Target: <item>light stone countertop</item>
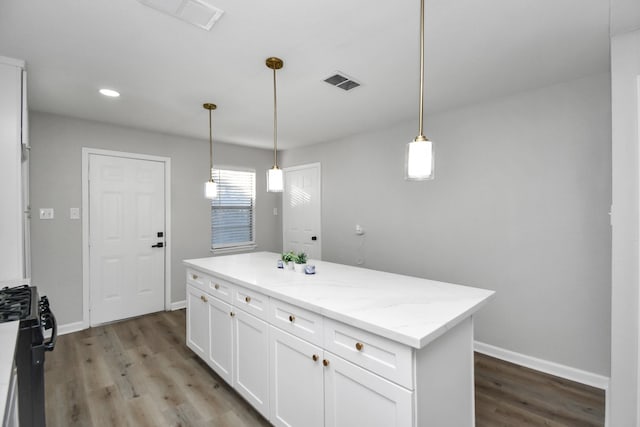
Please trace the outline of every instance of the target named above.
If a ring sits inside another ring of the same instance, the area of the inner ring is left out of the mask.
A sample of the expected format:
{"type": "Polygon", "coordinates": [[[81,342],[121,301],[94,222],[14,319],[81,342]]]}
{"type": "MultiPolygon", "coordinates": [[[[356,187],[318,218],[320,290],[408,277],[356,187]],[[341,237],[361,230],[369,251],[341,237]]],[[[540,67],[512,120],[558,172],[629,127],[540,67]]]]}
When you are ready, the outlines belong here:
{"type": "Polygon", "coordinates": [[[243,254],[185,260],[184,265],[281,300],[415,348],[423,347],[480,309],[493,295],[494,291],[401,275],[327,262],[311,260],[307,263],[316,265],[316,275],[309,275],[276,267],[281,254],[266,252],[255,252],[243,254]]]}
{"type": "Polygon", "coordinates": [[[0,323],[0,417],[3,417],[6,409],[6,407],[14,360],[16,343],[17,343],[17,334],[19,325],[19,321],[14,321],[12,322],[0,323]]]}

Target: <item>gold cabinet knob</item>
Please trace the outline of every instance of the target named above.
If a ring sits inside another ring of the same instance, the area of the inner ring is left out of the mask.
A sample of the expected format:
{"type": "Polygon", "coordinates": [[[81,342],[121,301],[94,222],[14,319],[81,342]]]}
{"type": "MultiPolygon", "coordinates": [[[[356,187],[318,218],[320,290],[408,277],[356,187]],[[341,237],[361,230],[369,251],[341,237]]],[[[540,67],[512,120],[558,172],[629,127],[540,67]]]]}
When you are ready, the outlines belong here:
{"type": "Polygon", "coordinates": [[[209,300],[203,295],[202,294],[200,298],[203,302],[207,302],[209,300]]]}
{"type": "Polygon", "coordinates": [[[245,298],[245,302],[249,303],[251,301],[251,297],[250,296],[246,296],[245,298]]]}
{"type": "Polygon", "coordinates": [[[314,361],[318,361],[319,357],[318,355],[314,354],[312,356],[312,360],[314,361]]]}
{"type": "Polygon", "coordinates": [[[359,351],[363,351],[362,350],[364,346],[362,343],[358,342],[355,344],[355,348],[359,351]]]}
{"type": "Polygon", "coordinates": [[[235,316],[235,313],[234,312],[230,312],[230,316],[233,317],[235,316]]]}
{"type": "Polygon", "coordinates": [[[289,316],[289,320],[292,324],[295,320],[295,316],[294,315],[291,315],[289,316]]]}
{"type": "Polygon", "coordinates": [[[329,365],[329,361],[327,359],[323,359],[323,366],[325,366],[325,367],[329,365]]]}
{"type": "Polygon", "coordinates": [[[217,291],[220,287],[220,286],[217,282],[215,285],[214,283],[214,287],[217,291]]]}

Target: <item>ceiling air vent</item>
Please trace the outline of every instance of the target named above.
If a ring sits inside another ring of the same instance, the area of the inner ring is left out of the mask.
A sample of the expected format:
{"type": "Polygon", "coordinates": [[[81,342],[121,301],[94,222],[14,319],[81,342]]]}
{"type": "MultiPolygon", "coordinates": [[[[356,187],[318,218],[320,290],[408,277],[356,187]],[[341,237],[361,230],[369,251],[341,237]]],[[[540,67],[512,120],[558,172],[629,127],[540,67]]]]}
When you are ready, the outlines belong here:
{"type": "Polygon", "coordinates": [[[325,79],[324,81],[330,84],[340,88],[346,91],[348,91],[361,85],[361,84],[357,82],[353,79],[347,76],[341,72],[335,72],[337,73],[325,79]]]}
{"type": "Polygon", "coordinates": [[[165,13],[203,29],[210,30],[216,22],[222,15],[224,11],[215,7],[203,0],[137,0],[147,6],[165,13]]]}

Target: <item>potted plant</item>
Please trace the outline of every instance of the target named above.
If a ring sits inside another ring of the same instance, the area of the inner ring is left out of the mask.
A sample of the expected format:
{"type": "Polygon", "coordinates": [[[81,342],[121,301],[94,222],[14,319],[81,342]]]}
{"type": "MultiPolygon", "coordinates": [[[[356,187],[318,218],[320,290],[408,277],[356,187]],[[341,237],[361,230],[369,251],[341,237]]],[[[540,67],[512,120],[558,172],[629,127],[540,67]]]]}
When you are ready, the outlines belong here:
{"type": "Polygon", "coordinates": [[[290,269],[294,269],[294,265],[293,265],[297,257],[295,253],[292,251],[288,251],[290,252],[283,253],[281,258],[286,267],[290,269]]]}
{"type": "Polygon", "coordinates": [[[295,268],[296,271],[304,273],[307,262],[307,254],[303,252],[299,252],[294,258],[295,268]]]}

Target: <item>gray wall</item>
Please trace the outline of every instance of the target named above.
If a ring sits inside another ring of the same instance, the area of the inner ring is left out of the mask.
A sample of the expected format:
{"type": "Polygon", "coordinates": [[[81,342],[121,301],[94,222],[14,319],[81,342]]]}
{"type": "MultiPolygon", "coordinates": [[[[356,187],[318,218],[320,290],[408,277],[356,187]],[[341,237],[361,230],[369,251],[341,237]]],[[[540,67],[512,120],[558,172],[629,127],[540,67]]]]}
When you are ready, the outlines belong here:
{"type": "Polygon", "coordinates": [[[332,142],[286,151],[281,156],[284,167],[320,161],[322,166],[322,201],[323,259],[352,265],[361,257],[366,267],[497,290],[496,298],[476,316],[476,340],[516,352],[607,376],[610,370],[610,310],[611,234],[608,214],[611,201],[611,121],[609,75],[598,75],[474,106],[426,117],[425,134],[436,143],[436,180],[424,182],[403,181],[404,147],[417,134],[417,122],[406,123],[332,142]],[[365,231],[363,238],[354,234],[355,223],[361,224],[365,231]]]}
{"type": "MultiPolygon", "coordinates": [[[[30,186],[33,215],[31,230],[32,264],[32,279],[42,292],[49,296],[60,324],[82,321],[82,221],[69,219],[69,207],[82,207],[81,178],[82,147],[86,147],[171,157],[172,236],[168,236],[172,249],[171,270],[172,302],[185,300],[184,268],[181,263],[183,259],[210,256],[210,205],[202,195],[208,168],[208,140],[198,140],[149,132],[49,114],[32,112],[30,116],[31,162],[30,186]],[[36,213],[43,207],[55,208],[55,220],[39,220],[36,213]]],[[[280,216],[273,216],[273,208],[280,206],[281,195],[266,193],[265,172],[272,164],[272,151],[218,143],[214,141],[214,158],[216,164],[255,168],[257,173],[256,224],[258,250],[280,251],[282,239],[280,216]]]]}

